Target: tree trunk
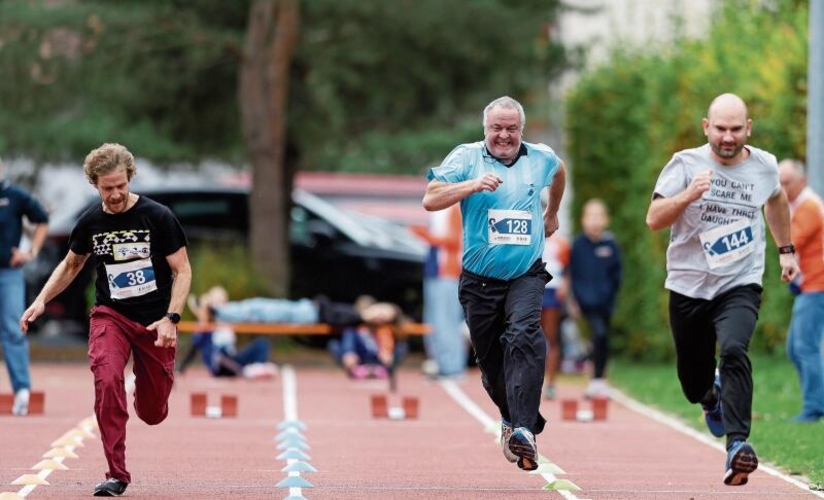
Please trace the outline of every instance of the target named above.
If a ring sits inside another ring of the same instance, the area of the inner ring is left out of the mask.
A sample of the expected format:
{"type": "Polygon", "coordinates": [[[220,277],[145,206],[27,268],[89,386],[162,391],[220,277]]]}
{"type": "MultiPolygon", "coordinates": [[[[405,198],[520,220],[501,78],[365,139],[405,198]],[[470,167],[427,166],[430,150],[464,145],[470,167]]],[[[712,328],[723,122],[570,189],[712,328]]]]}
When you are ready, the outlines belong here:
{"type": "Polygon", "coordinates": [[[283,297],[289,293],[289,215],[292,178],[284,164],[287,134],[288,87],[291,63],[298,36],[299,23],[298,0],[254,0],[250,8],[243,59],[240,71],[239,98],[245,142],[249,151],[253,175],[250,203],[250,252],[254,267],[267,282],[274,296],[283,297]]]}

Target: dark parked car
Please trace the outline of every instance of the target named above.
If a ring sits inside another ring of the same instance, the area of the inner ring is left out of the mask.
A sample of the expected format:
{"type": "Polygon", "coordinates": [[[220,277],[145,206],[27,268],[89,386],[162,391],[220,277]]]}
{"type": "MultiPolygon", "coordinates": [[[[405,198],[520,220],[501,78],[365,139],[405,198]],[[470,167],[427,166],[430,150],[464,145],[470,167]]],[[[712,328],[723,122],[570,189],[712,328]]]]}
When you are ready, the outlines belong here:
{"type": "MultiPolygon", "coordinates": [[[[353,302],[359,295],[370,294],[379,299],[398,303],[413,319],[420,320],[422,304],[422,266],[426,245],[404,227],[381,219],[351,214],[305,191],[297,189],[293,193],[293,207],[291,211],[291,278],[290,294],[292,298],[313,297],[321,293],[336,301],[353,302]]],[[[248,189],[209,187],[185,189],[154,188],[135,190],[140,194],[166,205],[177,215],[192,245],[222,241],[246,241],[249,233],[248,189]]],[[[35,330],[44,328],[61,333],[83,334],[87,333],[88,309],[92,298],[89,291],[93,271],[88,262],[87,267],[69,288],[47,305],[46,315],[33,325],[35,330]]],[[[66,254],[71,230],[80,213],[101,200],[94,198],[77,211],[62,220],[52,219],[48,239],[37,259],[25,268],[29,303],[38,293],[54,268],[66,254]]]]}

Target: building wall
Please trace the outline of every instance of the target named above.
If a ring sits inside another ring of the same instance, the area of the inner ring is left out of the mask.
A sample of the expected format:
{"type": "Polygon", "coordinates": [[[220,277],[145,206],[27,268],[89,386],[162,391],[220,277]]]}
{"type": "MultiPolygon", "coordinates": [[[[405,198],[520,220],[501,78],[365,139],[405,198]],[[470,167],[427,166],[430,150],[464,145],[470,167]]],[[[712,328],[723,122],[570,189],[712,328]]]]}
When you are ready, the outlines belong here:
{"type": "MultiPolygon", "coordinates": [[[[641,50],[661,48],[677,39],[702,37],[706,33],[715,8],[722,0],[567,0],[566,4],[571,8],[562,14],[553,30],[553,35],[564,43],[567,48],[583,47],[586,53],[584,71],[606,63],[611,52],[619,46],[641,50]]],[[[569,235],[573,226],[569,204],[573,198],[573,189],[575,165],[570,162],[566,151],[564,130],[564,97],[567,91],[574,86],[581,74],[576,71],[569,71],[549,86],[548,92],[553,103],[547,140],[566,161],[568,173],[566,194],[561,212],[562,221],[560,232],[565,236],[569,235]]]]}

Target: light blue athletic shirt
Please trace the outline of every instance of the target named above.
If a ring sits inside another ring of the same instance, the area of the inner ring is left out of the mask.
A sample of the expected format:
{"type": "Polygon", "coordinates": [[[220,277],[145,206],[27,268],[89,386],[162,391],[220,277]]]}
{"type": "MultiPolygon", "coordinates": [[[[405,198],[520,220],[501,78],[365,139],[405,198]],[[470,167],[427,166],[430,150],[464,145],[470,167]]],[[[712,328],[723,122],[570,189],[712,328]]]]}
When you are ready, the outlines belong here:
{"type": "Polygon", "coordinates": [[[540,195],[542,190],[550,184],[559,165],[559,159],[551,148],[543,144],[521,143],[526,149],[526,155],[520,156],[514,165],[507,167],[488,153],[484,141],[457,146],[445,159],[441,165],[430,170],[428,179],[454,183],[480,178],[486,173],[493,173],[502,179],[503,183],[493,192],[484,191],[470,195],[460,202],[464,229],[463,244],[464,250],[462,262],[463,269],[478,275],[503,280],[509,280],[521,276],[542,256],[545,236],[540,195]]]}

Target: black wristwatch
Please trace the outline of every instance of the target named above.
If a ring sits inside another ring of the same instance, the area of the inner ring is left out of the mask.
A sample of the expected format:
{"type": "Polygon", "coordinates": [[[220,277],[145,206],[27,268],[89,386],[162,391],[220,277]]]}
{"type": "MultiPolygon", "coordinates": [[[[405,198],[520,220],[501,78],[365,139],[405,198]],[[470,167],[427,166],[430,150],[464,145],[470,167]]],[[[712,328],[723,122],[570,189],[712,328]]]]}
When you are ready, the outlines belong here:
{"type": "Polygon", "coordinates": [[[170,320],[173,324],[177,324],[180,322],[181,318],[180,314],[173,312],[169,312],[165,314],[165,317],[170,319],[170,320]]]}
{"type": "Polygon", "coordinates": [[[778,248],[779,254],[795,254],[795,248],[793,244],[791,244],[786,246],[782,246],[778,248]]]}

